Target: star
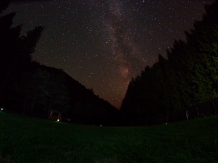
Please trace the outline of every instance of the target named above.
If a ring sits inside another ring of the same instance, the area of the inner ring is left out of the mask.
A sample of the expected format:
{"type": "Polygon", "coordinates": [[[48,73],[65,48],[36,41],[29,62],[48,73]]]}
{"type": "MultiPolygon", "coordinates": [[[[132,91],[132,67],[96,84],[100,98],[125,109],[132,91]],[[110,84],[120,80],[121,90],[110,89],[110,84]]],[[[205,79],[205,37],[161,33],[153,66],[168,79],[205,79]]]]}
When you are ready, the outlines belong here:
{"type": "MultiPolygon", "coordinates": [[[[47,66],[61,68],[73,78],[88,88],[93,88],[94,93],[100,97],[108,101],[113,105],[119,108],[124,97],[129,83],[132,78],[140,74],[148,64],[150,66],[156,62],[158,58],[158,54],[162,54],[166,58],[166,49],[172,47],[174,39],[180,39],[185,40],[184,30],[190,30],[193,26],[193,20],[200,20],[204,11],[204,1],[180,1],[168,0],[162,1],[140,0],[129,0],[125,1],[121,0],[68,0],[64,1],[50,0],[45,1],[35,0],[14,0],[7,10],[7,12],[13,11],[18,12],[14,20],[14,26],[23,23],[23,33],[39,25],[45,26],[45,29],[40,40],[37,45],[36,51],[33,55],[33,59],[47,66]]],[[[208,4],[213,1],[207,1],[208,4]]]]}

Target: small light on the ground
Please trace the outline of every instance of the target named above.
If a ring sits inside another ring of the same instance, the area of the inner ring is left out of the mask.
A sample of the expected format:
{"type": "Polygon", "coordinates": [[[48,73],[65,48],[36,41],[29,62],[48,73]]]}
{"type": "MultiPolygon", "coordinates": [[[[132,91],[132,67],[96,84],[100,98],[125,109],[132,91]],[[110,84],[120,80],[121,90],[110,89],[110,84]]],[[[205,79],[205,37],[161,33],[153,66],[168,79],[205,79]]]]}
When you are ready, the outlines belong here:
{"type": "Polygon", "coordinates": [[[1,108],[1,112],[2,111],[5,109],[1,108]]]}
{"type": "Polygon", "coordinates": [[[165,123],[166,125],[168,124],[166,123],[165,123]]]}
{"type": "Polygon", "coordinates": [[[102,125],[99,126],[102,127],[102,125]]]}
{"type": "Polygon", "coordinates": [[[56,120],[59,121],[59,119],[56,120]]]}

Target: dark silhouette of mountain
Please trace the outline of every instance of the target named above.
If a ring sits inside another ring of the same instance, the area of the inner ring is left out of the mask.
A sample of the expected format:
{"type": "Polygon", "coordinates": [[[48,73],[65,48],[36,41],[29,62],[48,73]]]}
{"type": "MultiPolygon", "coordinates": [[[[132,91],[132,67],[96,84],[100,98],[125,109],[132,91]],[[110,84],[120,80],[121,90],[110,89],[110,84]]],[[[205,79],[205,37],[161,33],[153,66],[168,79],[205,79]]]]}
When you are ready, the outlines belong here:
{"type": "Polygon", "coordinates": [[[64,116],[69,117],[71,117],[74,121],[74,122],[86,124],[93,124],[114,125],[118,123],[119,110],[113,106],[108,102],[97,95],[95,95],[92,89],[87,88],[76,80],[74,79],[62,70],[52,67],[48,67],[40,64],[36,62],[32,62],[32,69],[39,69],[44,70],[48,72],[51,74],[58,76],[62,78],[61,81],[63,81],[65,86],[67,89],[69,96],[69,103],[70,107],[65,111],[63,111],[64,116]]]}

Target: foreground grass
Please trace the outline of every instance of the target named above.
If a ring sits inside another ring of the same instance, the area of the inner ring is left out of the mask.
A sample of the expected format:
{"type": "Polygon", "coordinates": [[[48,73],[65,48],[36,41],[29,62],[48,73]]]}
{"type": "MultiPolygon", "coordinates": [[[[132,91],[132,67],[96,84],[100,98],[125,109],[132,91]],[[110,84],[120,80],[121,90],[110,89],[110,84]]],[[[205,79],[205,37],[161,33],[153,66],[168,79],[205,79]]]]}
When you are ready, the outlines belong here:
{"type": "Polygon", "coordinates": [[[109,127],[87,126],[69,124],[28,117],[0,112],[0,162],[29,163],[115,163],[218,163],[218,116],[165,125],[146,127],[109,127]]]}

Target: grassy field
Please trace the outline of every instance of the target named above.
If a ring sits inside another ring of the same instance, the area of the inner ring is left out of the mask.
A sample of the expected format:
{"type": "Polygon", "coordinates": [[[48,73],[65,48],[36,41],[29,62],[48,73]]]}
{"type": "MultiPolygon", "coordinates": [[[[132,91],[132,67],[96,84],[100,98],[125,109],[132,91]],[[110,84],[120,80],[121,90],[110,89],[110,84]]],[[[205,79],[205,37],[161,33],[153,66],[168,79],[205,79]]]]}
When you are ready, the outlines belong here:
{"type": "Polygon", "coordinates": [[[77,125],[51,121],[6,113],[4,112],[0,112],[0,162],[27,163],[113,163],[218,163],[218,116],[192,120],[178,123],[148,127],[106,127],[77,125]]]}

